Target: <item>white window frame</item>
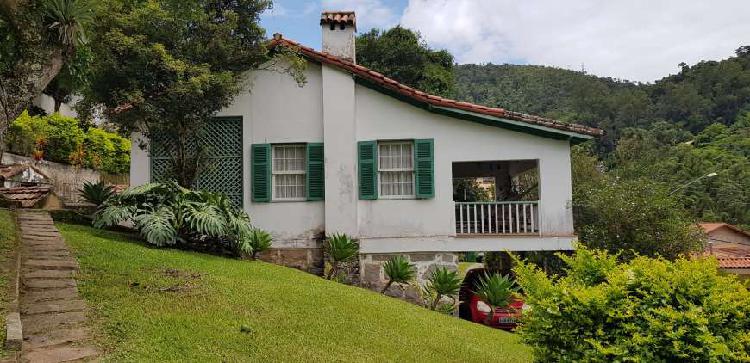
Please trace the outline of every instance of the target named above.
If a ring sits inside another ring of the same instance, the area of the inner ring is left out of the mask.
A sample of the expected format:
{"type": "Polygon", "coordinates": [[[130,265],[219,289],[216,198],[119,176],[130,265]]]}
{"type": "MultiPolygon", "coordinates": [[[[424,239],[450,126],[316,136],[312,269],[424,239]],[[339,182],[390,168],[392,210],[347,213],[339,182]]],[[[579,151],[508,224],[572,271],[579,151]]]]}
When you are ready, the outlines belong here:
{"type": "Polygon", "coordinates": [[[308,192],[306,183],[307,165],[307,149],[305,143],[291,143],[287,144],[271,144],[271,173],[272,177],[271,184],[271,201],[279,201],[283,202],[292,201],[306,201],[308,192]],[[275,170],[275,156],[277,148],[300,148],[303,150],[302,163],[302,170],[287,170],[279,171],[275,170]],[[276,185],[278,175],[303,175],[303,195],[300,197],[289,197],[283,198],[277,196],[276,185]]]}
{"type": "Polygon", "coordinates": [[[377,191],[378,199],[416,199],[416,188],[415,159],[414,152],[415,144],[413,140],[395,140],[391,141],[378,141],[376,145],[377,149],[376,157],[377,165],[377,191]],[[411,148],[410,158],[411,156],[411,168],[397,168],[383,169],[380,161],[381,145],[409,145],[411,148]],[[394,195],[383,195],[381,192],[381,177],[383,172],[411,172],[411,186],[412,194],[394,195]]]}

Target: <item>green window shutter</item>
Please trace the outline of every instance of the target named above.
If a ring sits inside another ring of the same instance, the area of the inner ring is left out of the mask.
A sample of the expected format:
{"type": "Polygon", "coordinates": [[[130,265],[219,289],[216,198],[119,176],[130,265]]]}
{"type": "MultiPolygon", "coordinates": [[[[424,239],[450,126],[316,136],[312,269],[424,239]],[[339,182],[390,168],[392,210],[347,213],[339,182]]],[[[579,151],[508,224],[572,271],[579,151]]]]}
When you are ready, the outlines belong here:
{"type": "Polygon", "coordinates": [[[432,199],[435,193],[434,178],[434,139],[418,139],[413,141],[415,145],[414,149],[416,184],[416,197],[419,199],[432,199]]]}
{"type": "Polygon", "coordinates": [[[373,200],[377,199],[377,143],[374,141],[359,141],[357,149],[358,159],[359,200],[373,200]]]}
{"type": "Polygon", "coordinates": [[[307,200],[314,201],[324,200],[325,189],[324,188],[324,148],[323,143],[307,143],[307,169],[306,178],[307,200]]]}
{"type": "Polygon", "coordinates": [[[271,198],[271,144],[253,144],[251,147],[251,180],[252,184],[251,188],[252,192],[252,200],[255,202],[269,202],[271,198]]]}

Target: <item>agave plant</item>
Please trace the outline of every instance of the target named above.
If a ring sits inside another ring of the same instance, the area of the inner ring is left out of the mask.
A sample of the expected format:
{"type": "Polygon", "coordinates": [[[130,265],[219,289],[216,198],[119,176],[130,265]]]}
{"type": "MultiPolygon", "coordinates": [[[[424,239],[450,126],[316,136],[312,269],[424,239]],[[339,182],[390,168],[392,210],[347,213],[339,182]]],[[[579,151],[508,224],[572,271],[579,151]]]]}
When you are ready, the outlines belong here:
{"type": "Polygon", "coordinates": [[[253,228],[250,232],[248,238],[250,246],[252,249],[251,257],[253,260],[257,259],[257,255],[262,252],[270,248],[272,244],[272,236],[267,232],[258,228],[253,228]]]}
{"type": "Polygon", "coordinates": [[[489,325],[494,317],[496,308],[509,305],[519,288],[509,276],[496,274],[486,274],[478,279],[474,291],[482,302],[490,306],[490,311],[486,316],[485,324],[489,325]]]}
{"type": "Polygon", "coordinates": [[[79,191],[80,195],[88,202],[98,206],[102,205],[105,201],[115,194],[114,188],[112,186],[108,185],[101,181],[95,183],[89,181],[84,183],[82,187],[79,191]]]}
{"type": "Polygon", "coordinates": [[[393,257],[384,263],[383,268],[388,280],[381,293],[385,293],[393,283],[406,284],[415,277],[415,269],[404,256],[398,255],[393,257]]]}
{"type": "Polygon", "coordinates": [[[337,276],[344,264],[353,260],[358,256],[359,248],[357,241],[346,234],[340,233],[335,233],[326,240],[325,249],[331,261],[331,267],[325,277],[327,279],[331,279],[337,276]]]}
{"type": "Polygon", "coordinates": [[[424,287],[424,289],[428,296],[434,299],[430,302],[429,306],[431,310],[435,310],[443,297],[452,297],[458,294],[462,282],[456,271],[451,271],[445,267],[436,268],[429,277],[424,287]]]}
{"type": "Polygon", "coordinates": [[[85,29],[91,22],[93,17],[91,7],[87,1],[81,0],[46,0],[44,3],[46,14],[49,24],[49,29],[57,31],[59,41],[61,45],[70,48],[87,43],[85,29]]]}
{"type": "Polygon", "coordinates": [[[233,206],[227,197],[222,194],[191,190],[184,188],[173,182],[151,183],[131,188],[108,199],[95,214],[94,227],[101,228],[115,225],[128,221],[136,227],[147,242],[160,246],[170,245],[191,240],[202,240],[209,239],[229,241],[236,253],[250,254],[253,250],[252,245],[250,220],[245,212],[233,206]]]}

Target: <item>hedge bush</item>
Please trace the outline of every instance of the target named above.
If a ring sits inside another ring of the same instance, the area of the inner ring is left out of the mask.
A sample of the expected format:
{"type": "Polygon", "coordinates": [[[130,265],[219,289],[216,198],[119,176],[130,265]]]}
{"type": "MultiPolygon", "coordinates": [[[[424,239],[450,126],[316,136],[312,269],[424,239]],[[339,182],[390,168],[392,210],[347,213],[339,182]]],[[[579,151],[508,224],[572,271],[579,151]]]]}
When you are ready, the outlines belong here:
{"type": "Polygon", "coordinates": [[[735,276],[719,273],[715,259],[677,260],[671,262],[660,258],[636,257],[628,263],[619,263],[616,256],[603,252],[581,248],[572,256],[561,256],[566,265],[566,276],[550,278],[533,264],[520,261],[514,269],[518,282],[526,293],[526,302],[530,308],[524,315],[523,323],[519,331],[524,340],[532,347],[537,361],[637,362],[731,362],[750,361],[750,292],[735,276]]]}
{"type": "Polygon", "coordinates": [[[93,127],[85,131],[80,127],[77,119],[63,116],[58,113],[46,116],[31,116],[26,111],[11,124],[7,138],[9,152],[31,157],[35,149],[43,151],[43,158],[50,161],[62,163],[70,163],[82,156],[82,166],[106,172],[112,174],[119,174],[128,172],[130,161],[130,141],[114,133],[98,128],[93,127]],[[83,155],[76,155],[82,152],[83,155]]]}

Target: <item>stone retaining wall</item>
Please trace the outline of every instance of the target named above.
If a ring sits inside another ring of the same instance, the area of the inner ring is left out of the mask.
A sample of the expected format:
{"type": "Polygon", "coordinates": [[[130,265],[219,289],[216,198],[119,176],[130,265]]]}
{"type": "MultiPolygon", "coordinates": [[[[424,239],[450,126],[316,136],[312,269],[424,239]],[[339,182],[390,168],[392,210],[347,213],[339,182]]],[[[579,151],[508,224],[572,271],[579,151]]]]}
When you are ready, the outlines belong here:
{"type": "Polygon", "coordinates": [[[309,247],[305,248],[272,248],[259,254],[259,259],[263,261],[280,265],[294,268],[314,274],[321,275],[323,271],[323,251],[321,247],[309,247]]]}
{"type": "Polygon", "coordinates": [[[411,253],[377,254],[364,254],[360,255],[360,277],[362,286],[373,290],[380,291],[385,285],[387,280],[382,267],[384,263],[394,256],[399,255],[405,256],[416,269],[416,280],[419,286],[410,286],[406,287],[392,285],[386,293],[388,295],[405,299],[416,302],[421,303],[421,298],[419,289],[436,268],[441,267],[445,267],[452,271],[458,269],[458,255],[453,253],[441,252],[413,252],[411,253]]]}

